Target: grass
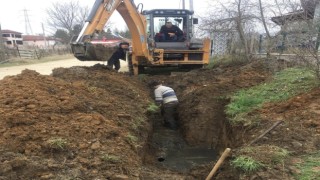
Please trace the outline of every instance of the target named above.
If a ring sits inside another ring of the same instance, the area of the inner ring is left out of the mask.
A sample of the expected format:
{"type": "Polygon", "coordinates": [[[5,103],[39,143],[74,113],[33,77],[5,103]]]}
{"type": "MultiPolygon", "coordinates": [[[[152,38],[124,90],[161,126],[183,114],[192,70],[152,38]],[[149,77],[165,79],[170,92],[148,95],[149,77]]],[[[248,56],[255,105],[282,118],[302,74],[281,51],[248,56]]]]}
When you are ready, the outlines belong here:
{"type": "Polygon", "coordinates": [[[274,164],[281,163],[283,164],[285,160],[286,159],[288,158],[290,153],[289,152],[288,150],[281,148],[277,147],[276,151],[274,153],[271,158],[271,160],[274,164]]]}
{"type": "Polygon", "coordinates": [[[126,141],[132,145],[135,145],[138,141],[138,137],[135,136],[131,134],[128,134],[126,137],[126,141]]]}
{"type": "Polygon", "coordinates": [[[236,54],[232,55],[223,55],[215,56],[210,59],[209,63],[206,67],[207,69],[211,69],[220,66],[233,66],[238,64],[242,64],[248,62],[243,54],[236,54]]]}
{"type": "Polygon", "coordinates": [[[244,90],[241,90],[233,95],[231,98],[231,103],[227,105],[226,114],[231,118],[231,122],[236,123],[242,122],[247,113],[259,108],[265,103],[270,102],[275,102],[289,99],[291,97],[300,93],[305,92],[319,85],[317,81],[315,76],[312,71],[306,69],[296,68],[290,68],[277,73],[274,77],[272,81],[244,90]]]}
{"type": "Polygon", "coordinates": [[[112,155],[108,154],[105,154],[101,156],[101,159],[104,161],[111,163],[116,163],[121,161],[119,156],[112,155]]]}
{"type": "Polygon", "coordinates": [[[139,74],[138,77],[139,80],[143,82],[145,82],[147,79],[147,74],[139,74]]]}
{"type": "Polygon", "coordinates": [[[137,131],[140,129],[138,128],[142,126],[145,121],[146,123],[146,119],[142,117],[139,117],[135,118],[132,125],[132,129],[136,131],[137,131]]]}
{"type": "Polygon", "coordinates": [[[50,148],[55,149],[63,150],[66,149],[68,143],[66,139],[60,138],[52,138],[48,140],[47,143],[49,144],[50,148]]]}
{"type": "Polygon", "coordinates": [[[304,161],[301,163],[296,164],[296,167],[301,171],[300,173],[295,175],[297,179],[302,180],[314,180],[319,179],[320,175],[320,153],[318,152],[319,153],[309,155],[304,157],[303,158],[304,161]]]}
{"type": "Polygon", "coordinates": [[[238,156],[238,157],[231,161],[231,165],[236,168],[239,169],[248,174],[255,172],[261,169],[261,168],[265,166],[261,163],[257,161],[250,157],[244,156],[238,156]]]}
{"type": "Polygon", "coordinates": [[[286,161],[289,157],[290,153],[285,149],[277,146],[271,145],[262,145],[260,146],[246,146],[239,149],[238,150],[236,154],[236,158],[230,162],[232,163],[231,164],[234,168],[239,169],[245,173],[246,174],[250,174],[260,170],[263,168],[273,169],[275,168],[284,167],[286,161]]]}
{"type": "Polygon", "coordinates": [[[154,113],[158,112],[159,110],[159,106],[155,105],[157,104],[152,103],[152,105],[151,103],[147,109],[147,112],[154,113]]]}
{"type": "Polygon", "coordinates": [[[211,57],[209,61],[209,63],[206,67],[207,69],[211,69],[215,67],[216,63],[215,59],[217,59],[215,57],[211,57]]]}

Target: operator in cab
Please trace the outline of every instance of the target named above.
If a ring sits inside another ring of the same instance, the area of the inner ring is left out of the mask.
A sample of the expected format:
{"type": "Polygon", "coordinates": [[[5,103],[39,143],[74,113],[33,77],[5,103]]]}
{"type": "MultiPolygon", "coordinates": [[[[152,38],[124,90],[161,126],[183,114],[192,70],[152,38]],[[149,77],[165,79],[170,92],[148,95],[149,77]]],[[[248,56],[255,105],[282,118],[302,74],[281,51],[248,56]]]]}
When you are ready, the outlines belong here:
{"type": "Polygon", "coordinates": [[[110,58],[107,63],[107,67],[111,69],[113,69],[113,65],[114,67],[114,71],[115,69],[118,73],[118,71],[120,68],[120,59],[123,60],[127,59],[126,58],[126,52],[129,48],[129,43],[125,42],[121,42],[119,45],[119,48],[114,52],[110,58]]]}
{"type": "Polygon", "coordinates": [[[158,37],[158,41],[163,42],[173,42],[182,41],[183,39],[183,31],[177,26],[172,24],[172,22],[168,21],[161,27],[158,37]]]}

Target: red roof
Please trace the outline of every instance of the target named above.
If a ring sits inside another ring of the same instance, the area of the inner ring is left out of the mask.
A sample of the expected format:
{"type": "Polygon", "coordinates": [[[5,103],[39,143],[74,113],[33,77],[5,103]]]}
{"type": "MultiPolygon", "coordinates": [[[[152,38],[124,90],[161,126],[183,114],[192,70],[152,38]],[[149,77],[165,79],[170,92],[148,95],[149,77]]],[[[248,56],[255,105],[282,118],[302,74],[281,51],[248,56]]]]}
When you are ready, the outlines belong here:
{"type": "Polygon", "coordinates": [[[1,30],[2,33],[6,33],[19,34],[23,34],[21,33],[16,31],[10,30],[1,30]]]}
{"type": "MultiPolygon", "coordinates": [[[[44,41],[44,36],[38,35],[23,35],[22,38],[23,36],[23,41],[44,41]]],[[[45,37],[46,40],[58,40],[58,39],[50,37],[45,37]]]]}

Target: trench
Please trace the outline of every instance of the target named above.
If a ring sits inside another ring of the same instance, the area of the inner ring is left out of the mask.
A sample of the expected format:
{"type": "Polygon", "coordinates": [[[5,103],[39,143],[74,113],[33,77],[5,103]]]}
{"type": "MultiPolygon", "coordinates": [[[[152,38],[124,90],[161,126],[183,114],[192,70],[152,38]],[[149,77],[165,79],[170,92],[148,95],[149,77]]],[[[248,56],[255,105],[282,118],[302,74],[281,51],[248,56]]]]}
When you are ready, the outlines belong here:
{"type": "Polygon", "coordinates": [[[195,166],[203,164],[208,163],[215,160],[216,156],[216,152],[214,149],[206,148],[195,146],[190,146],[184,139],[182,135],[181,129],[176,130],[172,130],[167,128],[162,125],[162,117],[159,115],[153,115],[153,132],[150,138],[149,144],[153,150],[154,154],[154,159],[156,166],[161,167],[165,167],[171,170],[176,171],[181,173],[185,173],[195,166]]]}
{"type": "MultiPolygon", "coordinates": [[[[219,142],[215,142],[216,146],[212,146],[212,142],[208,142],[195,144],[193,143],[190,144],[185,138],[187,131],[184,129],[185,125],[183,120],[179,119],[180,124],[178,130],[172,130],[167,128],[163,126],[163,120],[161,114],[157,113],[149,115],[149,119],[152,124],[152,131],[149,137],[148,150],[147,154],[145,158],[145,166],[153,166],[162,169],[167,169],[181,174],[188,175],[190,170],[199,168],[203,165],[211,164],[217,160],[219,152],[220,151],[233,143],[231,139],[232,130],[226,121],[226,117],[223,110],[227,102],[219,102],[222,108],[217,108],[217,118],[215,119],[216,123],[208,122],[208,126],[212,127],[214,124],[214,128],[219,134],[219,142]],[[219,124],[219,126],[215,125],[219,124]]],[[[199,174],[195,176],[203,177],[205,175],[199,175],[199,174]]],[[[209,136],[208,139],[212,139],[209,136]]]]}

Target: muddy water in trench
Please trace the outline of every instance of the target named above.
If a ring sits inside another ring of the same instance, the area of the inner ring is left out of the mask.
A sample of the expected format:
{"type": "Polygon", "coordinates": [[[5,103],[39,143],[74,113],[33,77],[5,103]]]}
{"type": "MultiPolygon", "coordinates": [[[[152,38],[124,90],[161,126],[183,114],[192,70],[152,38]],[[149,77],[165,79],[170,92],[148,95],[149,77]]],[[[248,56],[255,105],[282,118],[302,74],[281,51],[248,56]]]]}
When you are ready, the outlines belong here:
{"type": "Polygon", "coordinates": [[[151,139],[151,143],[152,147],[157,151],[154,156],[154,160],[157,161],[157,165],[161,167],[168,168],[168,169],[184,173],[188,172],[193,167],[211,162],[216,159],[216,150],[201,147],[197,147],[189,146],[184,140],[181,134],[180,130],[172,130],[167,128],[163,126],[163,121],[161,116],[157,116],[153,120],[153,127],[154,131],[151,139]]]}

